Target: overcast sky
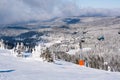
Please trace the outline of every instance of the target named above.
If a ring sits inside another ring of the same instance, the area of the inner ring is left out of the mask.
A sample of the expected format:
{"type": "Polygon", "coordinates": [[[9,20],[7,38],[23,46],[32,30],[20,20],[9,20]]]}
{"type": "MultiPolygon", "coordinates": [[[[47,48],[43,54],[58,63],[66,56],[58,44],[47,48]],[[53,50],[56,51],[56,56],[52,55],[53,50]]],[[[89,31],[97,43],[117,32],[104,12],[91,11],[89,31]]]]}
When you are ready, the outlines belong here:
{"type": "Polygon", "coordinates": [[[7,24],[17,22],[23,21],[38,20],[44,20],[56,17],[71,16],[89,14],[93,14],[98,13],[96,14],[102,13],[112,15],[116,15],[120,14],[120,9],[119,11],[120,5],[119,6],[120,0],[0,0],[0,24],[7,24]],[[109,10],[107,9],[105,8],[109,8],[109,10]]]}

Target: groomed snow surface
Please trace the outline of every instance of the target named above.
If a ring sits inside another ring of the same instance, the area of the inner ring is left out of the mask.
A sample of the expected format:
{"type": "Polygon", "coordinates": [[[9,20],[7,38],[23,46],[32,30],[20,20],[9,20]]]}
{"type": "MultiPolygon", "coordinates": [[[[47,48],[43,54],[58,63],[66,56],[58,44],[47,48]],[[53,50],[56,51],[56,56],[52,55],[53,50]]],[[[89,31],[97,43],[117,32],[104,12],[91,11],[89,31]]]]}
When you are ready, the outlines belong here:
{"type": "Polygon", "coordinates": [[[31,58],[22,58],[14,57],[10,51],[6,50],[0,50],[0,80],[120,80],[120,73],[118,72],[110,72],[101,70],[93,69],[81,66],[75,64],[62,61],[55,61],[55,63],[49,63],[36,60],[35,60],[31,58]]]}

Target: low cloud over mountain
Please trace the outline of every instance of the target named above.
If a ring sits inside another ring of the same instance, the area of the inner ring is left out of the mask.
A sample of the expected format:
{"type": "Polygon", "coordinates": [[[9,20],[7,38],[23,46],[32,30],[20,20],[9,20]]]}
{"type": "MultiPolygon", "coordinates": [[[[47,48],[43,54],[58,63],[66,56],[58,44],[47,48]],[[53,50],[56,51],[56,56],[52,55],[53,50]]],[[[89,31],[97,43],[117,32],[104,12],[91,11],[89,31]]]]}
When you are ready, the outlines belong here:
{"type": "Polygon", "coordinates": [[[72,16],[76,16],[81,15],[81,16],[102,15],[107,15],[109,14],[110,16],[117,15],[120,13],[118,10],[119,9],[114,10],[110,11],[112,10],[100,9],[86,8],[82,8],[82,9],[77,5],[76,5],[74,1],[76,0],[0,0],[0,24],[6,24],[18,22],[24,21],[39,20],[44,20],[56,17],[72,16]],[[114,14],[112,13],[115,12],[114,14]]]}
{"type": "Polygon", "coordinates": [[[62,16],[69,15],[67,16],[71,15],[76,14],[76,12],[78,8],[74,3],[68,0],[0,0],[0,23],[9,23],[22,21],[35,20],[43,20],[48,19],[53,17],[62,16]]]}

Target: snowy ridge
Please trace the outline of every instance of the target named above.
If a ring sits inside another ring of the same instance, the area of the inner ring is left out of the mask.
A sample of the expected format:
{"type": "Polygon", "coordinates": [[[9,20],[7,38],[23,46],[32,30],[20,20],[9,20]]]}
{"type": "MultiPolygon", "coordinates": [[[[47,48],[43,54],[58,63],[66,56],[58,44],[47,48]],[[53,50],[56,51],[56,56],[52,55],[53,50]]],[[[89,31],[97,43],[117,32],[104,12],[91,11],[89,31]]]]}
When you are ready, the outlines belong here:
{"type": "Polygon", "coordinates": [[[31,58],[20,58],[14,57],[10,55],[7,54],[11,53],[11,51],[10,51],[4,50],[0,50],[0,80],[109,80],[107,79],[112,80],[120,80],[120,73],[115,72],[111,72],[99,70],[83,67],[79,67],[81,66],[75,64],[62,61],[55,61],[55,63],[46,63],[41,61],[37,61],[31,58]],[[8,55],[6,57],[5,53],[6,54],[8,55]]]}

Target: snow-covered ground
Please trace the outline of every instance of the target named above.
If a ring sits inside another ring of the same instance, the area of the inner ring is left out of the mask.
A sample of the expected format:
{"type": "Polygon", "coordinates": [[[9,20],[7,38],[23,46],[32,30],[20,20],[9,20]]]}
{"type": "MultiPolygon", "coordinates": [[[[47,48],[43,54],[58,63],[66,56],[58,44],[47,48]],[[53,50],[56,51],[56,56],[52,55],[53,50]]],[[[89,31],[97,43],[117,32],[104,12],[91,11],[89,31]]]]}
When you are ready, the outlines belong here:
{"type": "Polygon", "coordinates": [[[120,73],[116,72],[111,72],[99,70],[88,68],[71,63],[66,62],[62,61],[57,61],[54,63],[49,63],[35,60],[31,58],[20,58],[12,56],[12,53],[10,51],[6,50],[0,50],[0,80],[120,80],[120,73]],[[9,54],[10,52],[10,56],[9,54]]]}

